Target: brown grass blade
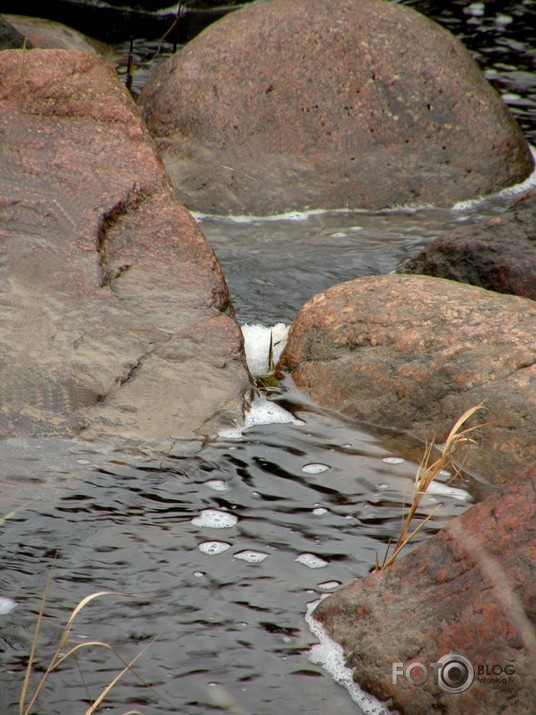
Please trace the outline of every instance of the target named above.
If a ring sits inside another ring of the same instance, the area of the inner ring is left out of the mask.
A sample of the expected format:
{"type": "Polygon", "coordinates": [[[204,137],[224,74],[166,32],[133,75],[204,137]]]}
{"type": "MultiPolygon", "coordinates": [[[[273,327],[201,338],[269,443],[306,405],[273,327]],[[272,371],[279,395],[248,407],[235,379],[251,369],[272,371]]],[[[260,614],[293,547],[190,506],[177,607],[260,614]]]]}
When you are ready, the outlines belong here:
{"type": "Polygon", "coordinates": [[[28,692],[30,679],[38,641],[47,600],[48,592],[52,581],[53,573],[53,568],[52,568],[47,579],[41,600],[39,612],[29,657],[21,692],[19,703],[19,711],[20,715],[25,715],[29,712],[35,701],[35,697],[25,711],[25,703],[28,692]]]}
{"type": "MultiPolygon", "coordinates": [[[[112,689],[125,674],[132,669],[132,667],[137,661],[153,644],[156,639],[154,639],[146,645],[130,662],[126,664],[122,671],[115,677],[101,693],[90,708],[87,709],[84,715],[93,715],[98,707],[112,689]]],[[[105,643],[100,645],[106,645],[105,643]]]]}
{"type": "Polygon", "coordinates": [[[442,471],[448,469],[454,472],[450,480],[454,479],[461,471],[461,467],[455,463],[455,450],[461,445],[476,444],[475,440],[468,435],[482,426],[468,427],[462,430],[463,426],[475,413],[483,408],[482,403],[465,411],[457,420],[446,438],[441,454],[432,462],[432,456],[434,448],[434,442],[429,443],[426,447],[421,462],[418,467],[414,479],[412,500],[406,514],[404,504],[402,510],[403,520],[400,535],[390,556],[390,542],[387,548],[381,567],[378,569],[379,560],[376,556],[376,570],[382,570],[392,564],[400,552],[429,520],[437,510],[439,506],[422,521],[420,525],[408,534],[412,522],[419,508],[422,498],[426,493],[431,484],[439,475],[442,471]]]}
{"type": "Polygon", "coordinates": [[[19,715],[30,715],[39,695],[47,681],[52,671],[56,669],[66,658],[75,653],[81,648],[90,645],[99,645],[108,648],[114,652],[125,665],[126,663],[112,647],[104,643],[96,641],[83,643],[70,649],[66,654],[61,655],[67,643],[74,620],[84,607],[97,598],[108,595],[135,597],[135,594],[108,590],[96,592],[85,597],[74,608],[61,635],[59,643],[45,672],[42,676],[28,705],[25,704],[28,693],[30,679],[38,640],[49,590],[54,572],[50,572],[43,595],[35,633],[19,701],[19,715]]]}

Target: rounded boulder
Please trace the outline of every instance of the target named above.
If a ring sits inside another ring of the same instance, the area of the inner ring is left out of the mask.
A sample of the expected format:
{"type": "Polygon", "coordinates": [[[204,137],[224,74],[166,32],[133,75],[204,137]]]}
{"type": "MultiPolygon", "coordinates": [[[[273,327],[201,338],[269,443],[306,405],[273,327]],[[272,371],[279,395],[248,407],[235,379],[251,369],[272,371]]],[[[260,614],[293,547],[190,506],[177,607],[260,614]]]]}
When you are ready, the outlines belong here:
{"type": "Polygon", "coordinates": [[[357,207],[370,210],[409,204],[451,205],[460,200],[490,194],[527,178],[534,164],[527,143],[512,115],[461,43],[448,32],[411,8],[381,0],[271,0],[246,6],[214,23],[153,73],[139,99],[143,113],[179,196],[189,208],[206,212],[271,214],[291,209],[357,207]]]}
{"type": "Polygon", "coordinates": [[[310,299],[302,308],[291,327],[288,342],[279,361],[279,369],[289,371],[295,384],[321,406],[369,423],[405,431],[423,442],[441,444],[460,415],[480,403],[485,408],[474,418],[474,425],[479,425],[477,443],[469,445],[462,462],[467,470],[497,484],[504,483],[536,464],[536,305],[529,299],[497,293],[446,279],[415,275],[379,275],[364,277],[336,285],[310,299]]]}

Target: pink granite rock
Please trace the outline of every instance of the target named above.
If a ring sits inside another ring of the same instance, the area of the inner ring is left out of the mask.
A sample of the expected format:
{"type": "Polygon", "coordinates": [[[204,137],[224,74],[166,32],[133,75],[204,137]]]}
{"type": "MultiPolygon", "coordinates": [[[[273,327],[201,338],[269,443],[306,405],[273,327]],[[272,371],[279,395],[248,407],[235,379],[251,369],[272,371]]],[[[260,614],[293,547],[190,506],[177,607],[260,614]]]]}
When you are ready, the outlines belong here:
{"type": "Polygon", "coordinates": [[[377,0],[271,0],[250,5],[217,21],[155,70],[140,98],[142,110],[181,200],[192,209],[210,212],[267,214],[308,207],[377,209],[408,203],[450,205],[460,200],[488,194],[520,181],[530,174],[533,162],[528,145],[510,113],[463,46],[447,31],[405,5],[377,0]]]}
{"type": "Polygon", "coordinates": [[[87,53],[58,50],[0,52],[0,157],[0,235],[3,247],[0,334],[0,429],[3,436],[73,434],[84,436],[112,435],[142,439],[173,439],[212,434],[221,424],[241,417],[243,396],[250,386],[242,342],[222,272],[213,252],[192,217],[177,200],[148,133],[131,98],[111,68],[87,53]]]}

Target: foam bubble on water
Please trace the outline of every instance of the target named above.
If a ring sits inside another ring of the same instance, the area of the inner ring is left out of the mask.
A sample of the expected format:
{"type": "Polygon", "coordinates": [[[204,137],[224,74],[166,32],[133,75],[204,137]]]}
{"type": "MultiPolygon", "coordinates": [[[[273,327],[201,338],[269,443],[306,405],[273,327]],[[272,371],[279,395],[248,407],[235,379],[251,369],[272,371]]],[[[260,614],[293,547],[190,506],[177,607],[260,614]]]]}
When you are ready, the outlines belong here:
{"type": "Polygon", "coordinates": [[[321,507],[316,507],[318,508],[314,508],[312,511],[313,514],[318,516],[326,514],[329,511],[325,508],[321,507]]]}
{"type": "Polygon", "coordinates": [[[238,517],[231,513],[212,509],[201,510],[201,513],[198,517],[194,517],[190,522],[196,526],[210,528],[230,528],[235,526],[238,522],[238,517]]]}
{"type": "Polygon", "coordinates": [[[363,711],[367,715],[389,715],[389,711],[385,705],[372,696],[364,692],[354,680],[352,670],[346,667],[345,660],[342,647],[329,638],[321,624],[313,618],[312,614],[321,599],[308,604],[305,619],[312,633],[319,640],[319,644],[313,645],[308,654],[311,661],[322,667],[332,676],[335,681],[347,689],[351,698],[363,711]]]}
{"type": "Polygon", "coordinates": [[[304,425],[303,421],[296,418],[289,412],[276,403],[269,400],[262,394],[250,404],[249,409],[246,413],[243,426],[238,424],[235,427],[223,429],[218,432],[218,436],[223,439],[241,439],[243,435],[244,430],[258,425],[281,424],[285,424],[304,425]]]}
{"type": "Polygon", "coordinates": [[[302,466],[302,471],[309,474],[319,474],[331,468],[327,465],[320,463],[310,463],[302,466]]]}
{"type": "Polygon", "coordinates": [[[239,559],[245,561],[249,563],[260,563],[268,558],[268,554],[251,550],[247,550],[234,554],[234,558],[239,559]]]}
{"type": "Polygon", "coordinates": [[[328,562],[312,553],[303,553],[296,557],[295,561],[310,568],[321,568],[327,566],[328,562]]]}
{"type": "Polygon", "coordinates": [[[222,492],[229,490],[229,486],[227,484],[224,480],[220,480],[214,479],[216,480],[209,480],[205,482],[205,486],[215,491],[222,492]]]}
{"type": "Polygon", "coordinates": [[[383,462],[389,464],[400,464],[406,461],[402,458],[398,457],[391,456],[393,457],[386,457],[382,459],[383,462]]]}
{"type": "MultiPolygon", "coordinates": [[[[199,544],[198,548],[202,553],[213,556],[214,555],[218,555],[228,550],[232,546],[226,542],[212,541],[207,541],[199,544]]],[[[196,572],[195,575],[201,576],[203,572],[196,572]]]]}
{"type": "Polygon", "coordinates": [[[318,587],[325,590],[332,590],[338,588],[341,584],[341,582],[337,581],[333,580],[335,581],[329,581],[321,583],[318,584],[318,587]]]}
{"type": "Polygon", "coordinates": [[[6,615],[12,611],[17,605],[15,601],[7,597],[0,597],[0,615],[6,615]]]}
{"type": "Polygon", "coordinates": [[[462,501],[467,501],[471,500],[471,495],[465,490],[449,486],[437,481],[433,481],[428,487],[427,492],[429,494],[433,494],[445,496],[462,501]]]}
{"type": "Polygon", "coordinates": [[[278,323],[272,326],[265,326],[258,324],[243,324],[241,328],[244,338],[246,357],[247,362],[250,372],[255,376],[261,376],[269,373],[270,369],[269,361],[270,353],[270,340],[272,344],[272,359],[276,364],[286,344],[288,337],[289,326],[283,323],[278,323]]]}

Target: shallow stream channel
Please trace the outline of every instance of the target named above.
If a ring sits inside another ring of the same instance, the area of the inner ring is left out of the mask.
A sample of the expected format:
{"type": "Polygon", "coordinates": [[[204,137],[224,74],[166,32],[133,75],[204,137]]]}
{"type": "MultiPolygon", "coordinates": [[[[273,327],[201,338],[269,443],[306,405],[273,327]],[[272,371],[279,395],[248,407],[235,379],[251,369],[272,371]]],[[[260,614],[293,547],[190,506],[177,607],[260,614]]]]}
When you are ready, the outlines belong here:
{"type": "MultiPolygon", "coordinates": [[[[235,715],[354,715],[384,712],[355,688],[335,649],[323,644],[308,615],[313,604],[345,582],[368,574],[391,540],[397,538],[423,447],[396,433],[356,423],[316,407],[286,381],[282,394],[261,401],[256,425],[203,446],[193,443],[162,457],[143,445],[83,443],[70,440],[1,440],[0,446],[0,714],[16,713],[43,595],[47,597],[29,694],[45,674],[73,608],[86,597],[101,591],[116,592],[95,597],[78,613],[70,633],[70,646],[98,640],[110,645],[82,648],[50,675],[31,712],[52,715],[82,714],[124,667],[117,653],[128,663],[148,646],[126,675],[110,691],[98,712],[199,715],[229,712],[235,715]],[[275,413],[276,422],[259,424],[275,413]]],[[[305,300],[333,284],[363,275],[386,273],[450,227],[501,214],[511,200],[509,193],[450,209],[402,209],[373,214],[353,211],[298,213],[266,218],[195,216],[222,264],[240,323],[260,326],[252,330],[253,341],[264,339],[268,325],[290,323],[305,300]]],[[[534,131],[535,86],[525,69],[534,51],[518,37],[501,44],[516,15],[500,9],[483,21],[484,3],[471,3],[472,10],[453,28],[448,10],[445,24],[463,37],[473,18],[491,48],[485,70],[490,77],[502,76],[502,88],[529,135],[534,131]]],[[[472,504],[480,495],[478,480],[467,476],[450,483],[446,472],[422,502],[419,518],[434,512],[414,543],[422,541],[472,504]]],[[[499,5],[530,12],[526,3],[489,3],[499,5]]]]}

